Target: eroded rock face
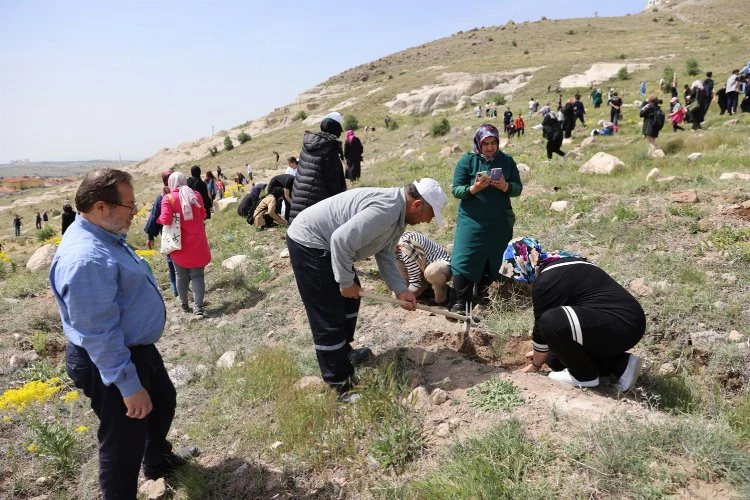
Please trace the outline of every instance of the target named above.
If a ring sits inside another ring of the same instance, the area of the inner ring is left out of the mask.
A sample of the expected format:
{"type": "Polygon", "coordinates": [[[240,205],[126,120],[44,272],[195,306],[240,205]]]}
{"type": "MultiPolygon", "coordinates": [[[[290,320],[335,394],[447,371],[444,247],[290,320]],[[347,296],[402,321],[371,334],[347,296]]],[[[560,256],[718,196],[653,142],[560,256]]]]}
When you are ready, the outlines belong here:
{"type": "Polygon", "coordinates": [[[470,100],[472,104],[488,102],[495,94],[510,95],[527,84],[539,68],[523,68],[508,72],[476,74],[466,73],[446,73],[438,76],[436,84],[423,86],[406,93],[398,94],[393,100],[386,103],[390,113],[404,115],[421,115],[433,113],[434,111],[453,107],[459,103],[463,106],[467,106],[470,100]]]}
{"type": "Polygon", "coordinates": [[[56,245],[46,244],[35,251],[29,260],[26,265],[27,270],[34,272],[50,266],[57,249],[56,245]]]}

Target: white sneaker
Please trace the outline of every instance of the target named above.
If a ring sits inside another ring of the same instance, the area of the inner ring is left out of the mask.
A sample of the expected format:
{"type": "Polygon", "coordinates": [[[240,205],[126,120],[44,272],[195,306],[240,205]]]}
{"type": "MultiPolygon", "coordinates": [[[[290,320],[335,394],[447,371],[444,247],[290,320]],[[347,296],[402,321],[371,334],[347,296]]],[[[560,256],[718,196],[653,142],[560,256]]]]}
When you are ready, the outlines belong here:
{"type": "Polygon", "coordinates": [[[595,387],[599,385],[599,379],[598,377],[592,380],[586,381],[579,381],[571,374],[567,368],[563,370],[556,372],[550,372],[548,377],[556,381],[583,388],[586,387],[595,387]]]}
{"type": "Polygon", "coordinates": [[[631,353],[625,371],[619,379],[616,385],[616,389],[620,392],[625,392],[631,389],[634,385],[642,368],[643,362],[642,358],[639,357],[631,353]]]}

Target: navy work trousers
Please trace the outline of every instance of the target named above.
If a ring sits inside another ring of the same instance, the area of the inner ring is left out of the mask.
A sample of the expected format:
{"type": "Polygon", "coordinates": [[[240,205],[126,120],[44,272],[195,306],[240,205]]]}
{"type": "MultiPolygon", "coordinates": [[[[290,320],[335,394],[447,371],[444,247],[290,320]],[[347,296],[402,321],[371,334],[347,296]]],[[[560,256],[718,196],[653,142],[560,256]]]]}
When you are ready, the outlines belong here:
{"type": "Polygon", "coordinates": [[[101,422],[98,430],[99,452],[99,482],[103,499],[135,499],[137,495],[137,481],[142,461],[145,469],[158,470],[163,463],[164,455],[171,451],[171,445],[166,439],[176,409],[176,391],[168,375],[159,352],[153,344],[131,348],[131,360],[135,364],[141,384],[148,392],[153,404],[153,411],[144,420],[126,417],[126,407],[119,389],[114,385],[107,386],[103,384],[98,368],[93,363],[85,349],[68,342],[66,353],[66,364],[67,372],[77,388],[81,389],[91,400],[91,407],[101,422]]]}
{"type": "MultiPolygon", "coordinates": [[[[347,355],[352,349],[350,345],[353,339],[361,299],[348,299],[341,296],[339,283],[335,280],[332,267],[330,251],[306,247],[287,237],[287,244],[290,259],[300,295],[304,305],[312,332],[318,362],[323,380],[330,386],[341,393],[349,390],[354,369],[347,355]]],[[[355,281],[358,285],[359,281],[355,276],[355,281]]]]}

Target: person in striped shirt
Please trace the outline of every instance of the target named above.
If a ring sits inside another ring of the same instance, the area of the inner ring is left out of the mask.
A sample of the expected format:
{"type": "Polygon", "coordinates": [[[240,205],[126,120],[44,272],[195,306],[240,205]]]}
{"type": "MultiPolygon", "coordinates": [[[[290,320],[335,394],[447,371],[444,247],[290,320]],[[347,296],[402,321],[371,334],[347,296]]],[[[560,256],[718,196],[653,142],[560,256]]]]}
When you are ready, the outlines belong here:
{"type": "Polygon", "coordinates": [[[396,253],[397,263],[402,275],[408,284],[408,290],[414,293],[417,298],[432,285],[436,305],[447,305],[449,297],[449,287],[447,283],[451,280],[450,255],[446,249],[423,234],[418,232],[409,231],[404,233],[400,238],[396,247],[396,253]]]}

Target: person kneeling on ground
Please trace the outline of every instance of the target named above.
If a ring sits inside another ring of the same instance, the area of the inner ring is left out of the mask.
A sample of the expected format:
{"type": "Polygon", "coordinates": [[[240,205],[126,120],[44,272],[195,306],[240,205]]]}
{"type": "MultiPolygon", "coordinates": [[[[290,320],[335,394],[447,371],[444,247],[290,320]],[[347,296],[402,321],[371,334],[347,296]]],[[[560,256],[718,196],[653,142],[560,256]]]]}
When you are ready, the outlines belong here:
{"type": "Polygon", "coordinates": [[[273,227],[280,224],[286,225],[287,221],[276,213],[276,207],[277,203],[283,196],[283,188],[276,187],[260,201],[253,214],[254,225],[259,231],[264,229],[273,227]]]}
{"type": "Polygon", "coordinates": [[[418,232],[405,232],[401,237],[396,247],[396,253],[397,263],[402,276],[408,283],[408,290],[414,293],[418,299],[431,285],[433,289],[435,305],[447,307],[449,299],[449,287],[446,283],[451,280],[450,255],[446,249],[423,234],[418,232]]]}
{"type": "Polygon", "coordinates": [[[605,136],[610,136],[614,135],[616,128],[615,124],[611,122],[603,120],[599,120],[598,124],[600,128],[592,130],[591,135],[594,136],[600,135],[605,136]]]}
{"type": "Polygon", "coordinates": [[[416,310],[416,297],[408,288],[398,270],[394,249],[407,224],[417,224],[430,221],[434,218],[439,226],[441,219],[441,211],[448,199],[437,181],[425,177],[402,188],[357,188],[326,198],[300,212],[290,225],[286,235],[290,260],[299,292],[307,314],[313,338],[316,355],[323,380],[340,394],[344,402],[355,402],[358,395],[349,393],[355,365],[363,363],[373,352],[367,347],[352,349],[360,302],[360,285],[353,262],[374,256],[383,280],[399,299],[409,303],[403,307],[408,310],[416,310]]]}
{"type": "Polygon", "coordinates": [[[531,291],[535,319],[532,337],[532,351],[526,355],[532,362],[521,370],[526,373],[538,372],[545,362],[550,368],[549,378],[578,387],[594,387],[599,385],[599,376],[612,376],[617,379],[616,387],[619,392],[629,391],[634,385],[642,365],[642,358],[626,352],[637,344],[645,334],[646,320],[642,307],[633,296],[604,271],[579,255],[563,251],[553,253],[544,252],[539,242],[532,238],[526,237],[512,240],[504,253],[501,275],[532,286],[531,291]]]}

